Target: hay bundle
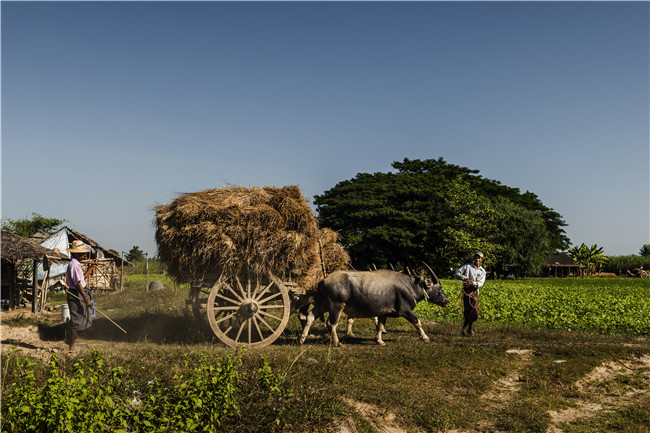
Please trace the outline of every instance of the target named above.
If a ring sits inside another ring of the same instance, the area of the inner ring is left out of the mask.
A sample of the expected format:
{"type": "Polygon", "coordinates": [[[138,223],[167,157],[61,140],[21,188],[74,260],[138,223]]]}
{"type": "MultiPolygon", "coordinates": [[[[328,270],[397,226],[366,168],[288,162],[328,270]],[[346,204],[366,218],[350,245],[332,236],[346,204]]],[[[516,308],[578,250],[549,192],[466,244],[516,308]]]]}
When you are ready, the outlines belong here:
{"type": "Polygon", "coordinates": [[[156,238],[160,258],[168,265],[170,274],[180,282],[186,282],[217,279],[220,274],[245,276],[250,272],[262,274],[268,270],[282,278],[294,280],[302,287],[311,290],[322,277],[323,267],[327,272],[346,267],[350,258],[337,241],[337,234],[329,229],[319,230],[316,219],[297,186],[288,186],[281,188],[272,187],[254,188],[234,187],[201,191],[182,195],[168,205],[156,207],[156,238]]]}

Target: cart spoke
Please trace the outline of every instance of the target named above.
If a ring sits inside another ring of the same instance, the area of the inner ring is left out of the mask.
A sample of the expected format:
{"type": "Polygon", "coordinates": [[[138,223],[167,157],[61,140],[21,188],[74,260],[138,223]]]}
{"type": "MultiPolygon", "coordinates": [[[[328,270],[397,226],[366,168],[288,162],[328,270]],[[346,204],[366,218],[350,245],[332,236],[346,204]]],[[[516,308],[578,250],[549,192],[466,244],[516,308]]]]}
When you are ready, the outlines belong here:
{"type": "Polygon", "coordinates": [[[271,300],[278,297],[278,296],[282,296],[282,292],[278,292],[264,299],[258,301],[259,304],[263,304],[267,303],[271,300]]]}
{"type": "Polygon", "coordinates": [[[280,317],[272,314],[270,314],[262,310],[258,310],[258,313],[260,316],[263,315],[269,318],[271,318],[279,321],[283,320],[282,319],[281,315],[280,317]]]}
{"type": "Polygon", "coordinates": [[[216,324],[218,324],[235,316],[236,314],[237,313],[232,313],[228,315],[227,315],[216,321],[216,324]]]}
{"type": "Polygon", "coordinates": [[[252,341],[252,328],[251,324],[252,320],[249,318],[247,321],[247,325],[248,341],[249,345],[252,341]]]}
{"type": "Polygon", "coordinates": [[[265,309],[263,310],[274,309],[280,309],[284,308],[284,305],[282,304],[269,304],[265,305],[259,305],[259,309],[265,309]]]}
{"type": "Polygon", "coordinates": [[[261,291],[257,294],[256,295],[258,296],[254,296],[255,301],[258,301],[259,303],[259,299],[268,291],[268,289],[275,283],[271,282],[261,291]]]}
{"type": "Polygon", "coordinates": [[[223,285],[229,291],[240,301],[238,302],[242,302],[244,301],[242,297],[233,289],[231,285],[226,282],[224,282],[223,285]]]}
{"type": "Polygon", "coordinates": [[[217,293],[216,296],[230,303],[235,305],[239,305],[239,302],[237,301],[222,295],[223,294],[217,293]]]}
{"type": "Polygon", "coordinates": [[[213,309],[216,311],[235,311],[239,309],[239,308],[240,307],[232,305],[234,306],[230,306],[214,307],[213,309]]]}
{"type": "Polygon", "coordinates": [[[235,338],[233,339],[238,342],[241,335],[242,331],[244,328],[246,322],[244,322],[240,324],[238,331],[235,338]]]}
{"type": "Polygon", "coordinates": [[[236,277],[235,280],[239,289],[240,292],[242,296],[242,300],[243,302],[243,297],[247,297],[246,296],[245,290],[238,277],[236,277]]]}
{"type": "Polygon", "coordinates": [[[256,314],[256,316],[259,320],[261,322],[271,331],[275,331],[275,329],[270,326],[259,314],[256,314]]]}
{"type": "Polygon", "coordinates": [[[260,340],[263,340],[264,338],[264,337],[260,328],[257,320],[254,320],[257,318],[261,320],[256,314],[252,319],[252,321],[259,336],[260,340]]]}

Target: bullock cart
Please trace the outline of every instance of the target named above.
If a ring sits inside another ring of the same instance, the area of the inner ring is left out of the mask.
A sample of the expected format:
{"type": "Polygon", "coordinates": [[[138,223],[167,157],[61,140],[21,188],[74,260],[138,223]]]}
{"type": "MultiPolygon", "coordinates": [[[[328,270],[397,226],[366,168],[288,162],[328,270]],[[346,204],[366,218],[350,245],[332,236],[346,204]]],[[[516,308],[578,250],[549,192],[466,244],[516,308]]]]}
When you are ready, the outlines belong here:
{"type": "Polygon", "coordinates": [[[167,264],[169,274],[181,283],[190,283],[188,302],[197,320],[203,320],[206,315],[212,330],[219,340],[229,346],[264,347],[274,342],[284,331],[291,315],[307,302],[309,296],[323,276],[335,270],[347,268],[350,258],[338,241],[338,234],[328,229],[319,229],[316,219],[297,186],[252,188],[236,187],[214,189],[181,195],[170,204],[156,207],[156,237],[159,257],[167,264]]]}

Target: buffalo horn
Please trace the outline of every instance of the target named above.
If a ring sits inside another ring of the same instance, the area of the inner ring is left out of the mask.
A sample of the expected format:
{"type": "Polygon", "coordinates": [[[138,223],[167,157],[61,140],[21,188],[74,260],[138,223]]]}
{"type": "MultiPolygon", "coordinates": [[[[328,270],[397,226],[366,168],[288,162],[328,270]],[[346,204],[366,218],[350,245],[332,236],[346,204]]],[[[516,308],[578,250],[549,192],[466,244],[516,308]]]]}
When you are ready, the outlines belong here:
{"type": "Polygon", "coordinates": [[[439,284],[439,281],[436,275],[429,265],[423,261],[421,262],[428,268],[432,275],[434,284],[439,284]]]}

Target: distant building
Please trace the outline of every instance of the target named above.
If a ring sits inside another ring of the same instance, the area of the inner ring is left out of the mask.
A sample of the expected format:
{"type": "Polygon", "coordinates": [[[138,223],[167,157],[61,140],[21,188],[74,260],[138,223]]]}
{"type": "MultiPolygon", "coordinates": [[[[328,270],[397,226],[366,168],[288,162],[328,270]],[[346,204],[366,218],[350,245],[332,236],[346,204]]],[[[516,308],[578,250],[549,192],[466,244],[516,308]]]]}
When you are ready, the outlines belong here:
{"type": "MultiPolygon", "coordinates": [[[[121,278],[121,265],[132,266],[126,259],[122,262],[122,258],[88,237],[68,227],[63,227],[51,235],[47,235],[44,240],[41,233],[31,237],[41,246],[60,252],[69,257],[69,253],[65,251],[74,240],[81,240],[89,249],[88,259],[81,263],[85,273],[90,267],[90,272],[86,280],[87,287],[93,290],[107,291],[120,289],[122,283],[121,278]]],[[[52,266],[48,275],[50,287],[64,284],[63,282],[68,263],[52,266]]],[[[39,269],[39,281],[45,277],[42,265],[39,269]]]]}
{"type": "Polygon", "coordinates": [[[550,256],[545,267],[543,274],[543,276],[550,277],[576,277],[580,276],[585,266],[576,262],[565,253],[555,253],[550,256]]]}

